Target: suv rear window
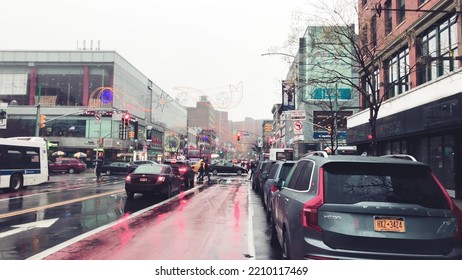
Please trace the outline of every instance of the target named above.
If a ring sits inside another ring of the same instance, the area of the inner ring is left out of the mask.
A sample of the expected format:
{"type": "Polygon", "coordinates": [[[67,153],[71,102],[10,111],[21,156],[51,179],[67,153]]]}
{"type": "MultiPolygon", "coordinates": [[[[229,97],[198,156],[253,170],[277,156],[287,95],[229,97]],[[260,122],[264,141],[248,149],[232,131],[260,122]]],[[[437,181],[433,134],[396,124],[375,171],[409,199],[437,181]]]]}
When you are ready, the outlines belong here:
{"type": "Polygon", "coordinates": [[[352,204],[364,201],[406,203],[417,204],[425,207],[449,209],[449,205],[436,181],[433,178],[428,168],[424,166],[410,165],[357,163],[329,163],[324,166],[324,179],[325,203],[346,204],[352,204]]]}

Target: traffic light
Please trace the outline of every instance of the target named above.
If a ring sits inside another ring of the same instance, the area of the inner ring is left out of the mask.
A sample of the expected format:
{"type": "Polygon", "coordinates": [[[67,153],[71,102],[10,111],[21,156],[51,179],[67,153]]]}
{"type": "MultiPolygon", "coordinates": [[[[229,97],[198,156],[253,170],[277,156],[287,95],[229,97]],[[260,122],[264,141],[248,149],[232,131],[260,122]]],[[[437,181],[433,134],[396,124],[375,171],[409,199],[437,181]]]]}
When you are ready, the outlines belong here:
{"type": "Polygon", "coordinates": [[[273,143],[273,139],[271,137],[269,140],[269,144],[271,147],[273,143]]]}
{"type": "Polygon", "coordinates": [[[46,115],[42,114],[40,115],[39,126],[41,128],[45,128],[46,126],[46,115]]]}
{"type": "Polygon", "coordinates": [[[130,131],[129,134],[129,138],[134,139],[135,135],[135,132],[134,131],[130,131]]]}
{"type": "Polygon", "coordinates": [[[124,113],[122,116],[121,123],[122,123],[122,127],[125,128],[129,126],[130,119],[130,115],[128,113],[124,113]]]}
{"type": "Polygon", "coordinates": [[[237,142],[238,141],[240,141],[240,132],[238,131],[236,135],[237,142]]]}

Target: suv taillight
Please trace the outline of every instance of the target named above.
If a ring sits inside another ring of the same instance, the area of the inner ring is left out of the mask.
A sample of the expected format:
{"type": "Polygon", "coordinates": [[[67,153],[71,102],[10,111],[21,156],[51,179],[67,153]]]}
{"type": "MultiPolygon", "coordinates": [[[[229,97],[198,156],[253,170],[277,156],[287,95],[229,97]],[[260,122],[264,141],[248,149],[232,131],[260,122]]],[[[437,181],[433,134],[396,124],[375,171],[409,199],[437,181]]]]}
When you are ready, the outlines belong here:
{"type": "Polygon", "coordinates": [[[187,168],[185,167],[180,167],[179,170],[180,173],[186,173],[187,172],[187,168]]]}
{"type": "Polygon", "coordinates": [[[318,208],[324,204],[324,197],[323,193],[324,183],[324,175],[323,168],[320,168],[318,178],[318,192],[316,196],[312,199],[304,204],[302,216],[303,218],[303,226],[313,229],[320,232],[323,230],[319,227],[318,220],[318,208]]]}
{"type": "Polygon", "coordinates": [[[450,210],[456,215],[457,229],[457,231],[455,237],[457,239],[462,239],[462,212],[457,206],[449,195],[444,187],[441,183],[437,178],[433,172],[431,174],[433,178],[437,183],[444,195],[450,206],[450,210]]]}

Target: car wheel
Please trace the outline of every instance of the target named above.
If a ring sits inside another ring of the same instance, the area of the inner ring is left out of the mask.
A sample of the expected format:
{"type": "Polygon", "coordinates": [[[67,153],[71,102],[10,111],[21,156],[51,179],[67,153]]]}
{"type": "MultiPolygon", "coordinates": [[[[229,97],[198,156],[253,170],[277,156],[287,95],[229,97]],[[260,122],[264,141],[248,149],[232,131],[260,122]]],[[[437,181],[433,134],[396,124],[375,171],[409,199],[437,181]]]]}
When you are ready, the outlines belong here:
{"type": "Polygon", "coordinates": [[[109,170],[107,170],[106,173],[106,175],[111,175],[112,172],[109,170]]]}
{"type": "Polygon", "coordinates": [[[12,193],[13,192],[17,191],[23,187],[23,179],[21,175],[17,174],[16,174],[12,176],[11,175],[9,189],[12,193]]]}
{"type": "Polygon", "coordinates": [[[287,231],[284,231],[283,237],[282,252],[282,256],[284,260],[290,260],[290,245],[287,231]]]}
{"type": "Polygon", "coordinates": [[[73,168],[69,168],[68,173],[70,174],[74,174],[75,173],[75,169],[73,168]]]}
{"type": "Polygon", "coordinates": [[[215,168],[212,172],[212,173],[215,177],[218,173],[218,172],[215,168]]]}
{"type": "Polygon", "coordinates": [[[242,170],[238,170],[237,173],[237,175],[241,176],[242,174],[242,170]]]}
{"type": "Polygon", "coordinates": [[[134,197],[134,192],[128,191],[126,191],[127,198],[129,199],[133,199],[134,197]]]}

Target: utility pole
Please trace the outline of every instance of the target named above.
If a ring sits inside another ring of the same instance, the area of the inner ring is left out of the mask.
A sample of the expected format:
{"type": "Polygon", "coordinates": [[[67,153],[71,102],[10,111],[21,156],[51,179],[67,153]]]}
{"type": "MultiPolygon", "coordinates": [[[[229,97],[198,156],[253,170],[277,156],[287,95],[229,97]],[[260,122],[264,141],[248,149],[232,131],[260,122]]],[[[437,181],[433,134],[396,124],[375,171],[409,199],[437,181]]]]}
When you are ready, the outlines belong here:
{"type": "Polygon", "coordinates": [[[38,88],[38,92],[36,110],[36,114],[35,131],[35,136],[37,137],[39,136],[40,126],[40,105],[41,89],[41,85],[39,84],[38,88]]]}

